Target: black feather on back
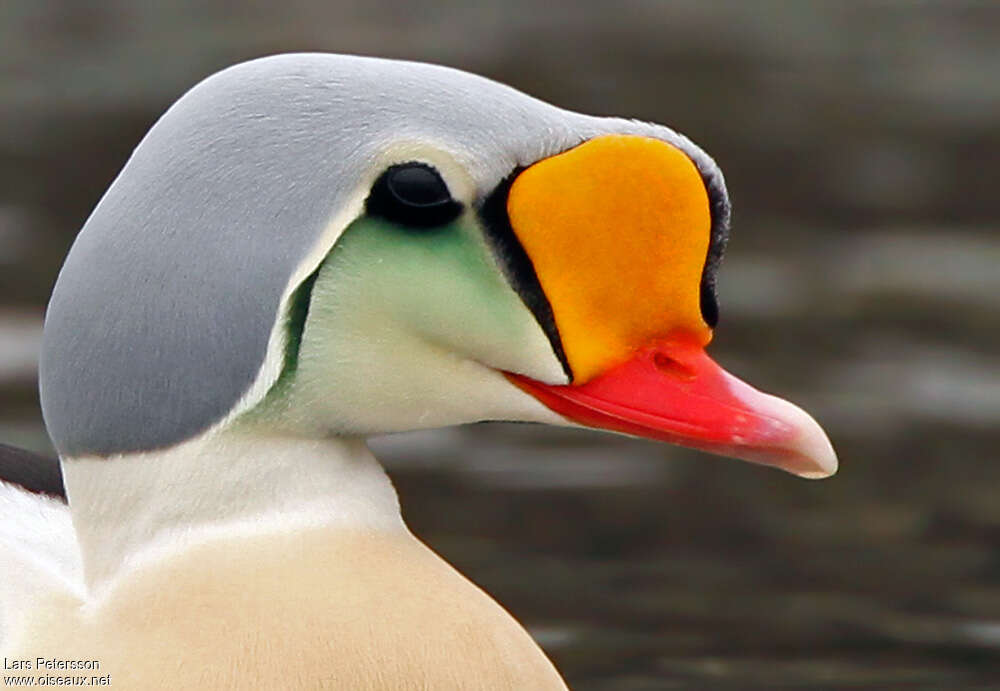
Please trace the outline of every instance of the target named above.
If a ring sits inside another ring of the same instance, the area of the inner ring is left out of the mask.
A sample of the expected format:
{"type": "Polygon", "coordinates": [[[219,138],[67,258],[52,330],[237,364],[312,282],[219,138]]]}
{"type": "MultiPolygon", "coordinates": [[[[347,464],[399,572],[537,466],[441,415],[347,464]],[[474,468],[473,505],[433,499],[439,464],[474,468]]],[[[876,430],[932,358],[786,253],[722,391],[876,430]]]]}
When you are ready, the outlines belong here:
{"type": "Polygon", "coordinates": [[[66,496],[60,464],[57,458],[42,456],[26,450],[0,444],[0,481],[18,486],[30,492],[66,501],[66,496]]]}

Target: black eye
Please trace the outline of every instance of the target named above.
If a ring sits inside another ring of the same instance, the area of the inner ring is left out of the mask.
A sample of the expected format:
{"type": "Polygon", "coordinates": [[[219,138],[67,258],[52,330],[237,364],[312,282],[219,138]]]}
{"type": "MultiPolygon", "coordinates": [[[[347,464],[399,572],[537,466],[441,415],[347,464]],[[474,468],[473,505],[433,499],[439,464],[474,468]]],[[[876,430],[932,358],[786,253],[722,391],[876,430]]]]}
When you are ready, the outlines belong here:
{"type": "Polygon", "coordinates": [[[376,181],[366,202],[366,209],[368,214],[382,217],[392,222],[406,226],[426,228],[442,225],[455,219],[462,212],[462,205],[453,199],[446,184],[438,172],[432,166],[419,162],[410,162],[391,166],[376,181]]]}

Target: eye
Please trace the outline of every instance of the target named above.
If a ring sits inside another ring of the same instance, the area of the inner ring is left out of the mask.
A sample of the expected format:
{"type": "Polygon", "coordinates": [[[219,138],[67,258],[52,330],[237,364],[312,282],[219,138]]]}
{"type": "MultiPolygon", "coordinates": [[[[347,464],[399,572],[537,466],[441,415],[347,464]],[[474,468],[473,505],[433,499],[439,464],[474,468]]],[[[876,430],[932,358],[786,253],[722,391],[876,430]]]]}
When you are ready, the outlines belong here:
{"type": "Polygon", "coordinates": [[[430,165],[419,162],[410,162],[391,166],[376,181],[366,202],[366,209],[368,214],[382,217],[392,222],[405,226],[424,228],[439,226],[454,220],[462,211],[462,204],[453,199],[445,182],[437,171],[430,165]]]}

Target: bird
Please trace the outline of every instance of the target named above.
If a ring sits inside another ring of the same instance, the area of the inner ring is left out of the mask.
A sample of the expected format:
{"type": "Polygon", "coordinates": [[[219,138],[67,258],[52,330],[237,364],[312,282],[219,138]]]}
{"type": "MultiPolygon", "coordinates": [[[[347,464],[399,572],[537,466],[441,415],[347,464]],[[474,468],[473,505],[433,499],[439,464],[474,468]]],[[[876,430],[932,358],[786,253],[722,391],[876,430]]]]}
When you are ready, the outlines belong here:
{"type": "Polygon", "coordinates": [[[515,421],[597,429],[677,444],[818,478],[835,473],[838,459],[819,423],[796,405],[757,390],[719,367],[705,352],[719,319],[716,278],[730,230],[730,201],[719,165],[691,140],[663,125],[566,111],[489,79],[451,68],[409,61],[322,53],[289,53],[244,61],[205,78],[172,104],[146,134],[84,224],[59,273],[46,313],[39,364],[42,412],[58,463],[7,449],[0,456],[0,541],[7,555],[0,567],[0,656],[71,674],[104,675],[119,689],[565,689],[565,680],[518,621],[408,530],[392,483],[365,443],[373,435],[485,421],[515,421]]]}

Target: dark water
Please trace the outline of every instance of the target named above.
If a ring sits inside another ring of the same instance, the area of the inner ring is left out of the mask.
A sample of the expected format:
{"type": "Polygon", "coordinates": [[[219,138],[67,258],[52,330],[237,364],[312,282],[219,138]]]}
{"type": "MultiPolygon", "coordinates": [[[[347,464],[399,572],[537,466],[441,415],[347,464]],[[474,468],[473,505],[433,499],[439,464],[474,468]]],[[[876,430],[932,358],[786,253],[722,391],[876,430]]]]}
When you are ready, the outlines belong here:
{"type": "Polygon", "coordinates": [[[988,2],[680,2],[570,3],[542,12],[526,0],[496,4],[448,2],[247,3],[237,15],[222,2],[179,2],[155,8],[124,1],[83,4],[6,0],[0,7],[0,436],[7,441],[45,449],[32,375],[42,306],[71,237],[149,124],[187,86],[220,66],[263,53],[309,48],[439,61],[486,74],[569,108],[666,121],[714,153],[726,172],[736,209],[731,250],[720,276],[723,319],[712,353],[733,372],[806,406],[825,425],[842,459],[839,476],[819,483],[663,446],[594,434],[520,426],[489,425],[380,439],[374,445],[397,483],[408,519],[418,534],[494,595],[530,627],[576,689],[1000,688],[1000,251],[995,170],[1000,159],[1000,5],[988,2]]]}

